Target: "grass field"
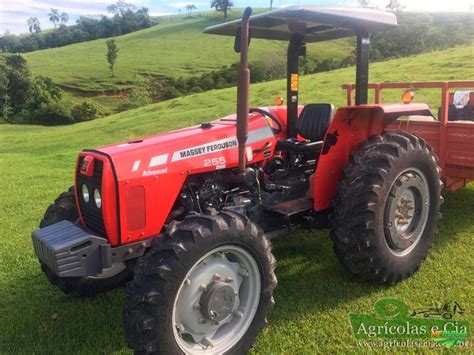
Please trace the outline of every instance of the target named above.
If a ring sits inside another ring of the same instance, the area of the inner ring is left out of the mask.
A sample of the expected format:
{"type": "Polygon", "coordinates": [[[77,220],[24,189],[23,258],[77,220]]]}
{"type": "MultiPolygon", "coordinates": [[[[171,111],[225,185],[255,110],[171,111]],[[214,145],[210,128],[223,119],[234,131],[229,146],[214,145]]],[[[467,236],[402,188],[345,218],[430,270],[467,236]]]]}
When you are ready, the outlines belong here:
{"type": "MultiPolygon", "coordinates": [[[[183,77],[200,75],[205,72],[217,70],[237,62],[239,57],[233,50],[233,39],[229,37],[205,35],[201,32],[208,26],[217,24],[223,21],[221,17],[209,14],[188,18],[183,16],[172,18],[154,27],[117,37],[117,43],[120,50],[116,66],[116,77],[111,76],[105,56],[106,50],[105,39],[81,43],[58,48],[26,53],[33,74],[47,76],[67,90],[71,99],[78,98],[87,93],[99,95],[105,90],[118,90],[133,87],[136,74],[150,74],[169,77],[183,77]]],[[[341,60],[350,53],[352,46],[351,41],[342,40],[308,46],[310,55],[316,59],[331,58],[341,60]]],[[[286,52],[286,42],[252,40],[250,60],[259,60],[271,54],[279,55],[286,52]]],[[[101,97],[94,98],[107,108],[114,108],[121,100],[101,97]]]]}
{"type": "MultiPolygon", "coordinates": [[[[176,99],[95,121],[72,126],[49,128],[45,127],[0,125],[0,354],[67,354],[128,353],[122,334],[121,313],[126,294],[122,288],[86,301],[64,295],[48,284],[40,269],[32,248],[30,234],[36,227],[47,206],[60,193],[72,185],[75,157],[81,149],[203,122],[231,113],[235,110],[235,89],[226,89],[176,99]]],[[[368,351],[356,347],[349,328],[348,312],[370,313],[374,302],[382,297],[396,297],[406,302],[410,308],[422,308],[437,302],[456,300],[466,309],[463,319],[473,321],[474,293],[472,280],[474,236],[474,185],[457,192],[447,194],[442,210],[444,217],[439,226],[440,232],[428,258],[415,276],[391,288],[381,287],[360,283],[343,272],[332,251],[327,231],[294,233],[274,242],[274,253],[278,261],[277,276],[280,284],[275,291],[276,307],[269,317],[269,325],[258,338],[254,353],[269,354],[353,353],[368,351]]],[[[371,67],[371,81],[469,79],[474,73],[472,60],[474,47],[470,46],[376,64],[371,67]]],[[[301,86],[302,102],[330,102],[342,106],[345,96],[339,85],[353,81],[354,69],[341,70],[304,77],[301,86]]],[[[257,105],[270,104],[276,95],[285,95],[285,82],[279,81],[252,86],[252,104],[257,105]]],[[[428,101],[434,109],[439,105],[437,92],[418,93],[416,101],[428,101]]],[[[397,91],[383,97],[399,100],[401,92],[397,91]]],[[[411,352],[430,352],[426,349],[407,349],[411,352]]]]}

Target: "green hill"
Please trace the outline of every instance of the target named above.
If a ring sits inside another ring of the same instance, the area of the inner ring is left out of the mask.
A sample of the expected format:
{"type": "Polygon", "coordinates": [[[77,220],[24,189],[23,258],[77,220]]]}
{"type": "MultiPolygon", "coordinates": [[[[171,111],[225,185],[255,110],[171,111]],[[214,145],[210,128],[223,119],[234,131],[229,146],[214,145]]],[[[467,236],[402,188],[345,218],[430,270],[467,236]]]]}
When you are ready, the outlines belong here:
{"type": "MultiPolygon", "coordinates": [[[[235,112],[235,90],[231,88],[184,97],[73,126],[52,127],[0,125],[0,349],[5,353],[19,354],[42,353],[77,353],[84,354],[105,353],[128,354],[122,335],[121,311],[125,300],[125,291],[121,289],[100,296],[93,300],[79,300],[63,295],[49,284],[40,269],[32,248],[30,234],[36,227],[45,209],[58,194],[73,184],[75,157],[81,149],[164,131],[214,119],[235,112]]],[[[370,313],[373,303],[380,298],[394,296],[406,302],[412,308],[421,308],[448,300],[457,300],[466,310],[473,309],[472,286],[473,258],[468,255],[474,249],[474,185],[461,191],[447,194],[439,233],[432,251],[419,272],[412,278],[391,288],[378,287],[357,282],[344,273],[333,254],[327,231],[297,232],[274,242],[274,253],[278,260],[277,274],[279,285],[275,292],[276,306],[269,318],[269,326],[257,339],[255,353],[348,353],[359,352],[348,326],[348,313],[370,313]]],[[[406,81],[472,79],[474,46],[469,46],[371,65],[371,81],[406,81]]],[[[344,104],[345,94],[339,85],[354,81],[354,68],[340,70],[303,77],[301,85],[302,102],[331,102],[337,105],[344,104]]],[[[252,85],[252,105],[272,104],[274,96],[285,94],[285,81],[252,85]]],[[[435,109],[439,104],[439,91],[429,91],[417,94],[416,102],[427,101],[435,109]]],[[[401,91],[385,94],[383,99],[400,101],[401,91]]],[[[465,312],[461,319],[474,320],[472,312],[465,312]]]]}
{"type": "MultiPolygon", "coordinates": [[[[114,99],[103,95],[108,92],[130,88],[133,84],[135,74],[142,74],[177,78],[197,75],[222,68],[237,62],[239,57],[233,50],[233,39],[229,37],[206,35],[202,33],[204,28],[222,22],[222,18],[210,14],[188,18],[181,16],[164,22],[151,28],[116,37],[120,51],[116,66],[116,77],[111,77],[105,57],[106,49],[105,39],[71,45],[64,47],[31,52],[26,54],[33,73],[49,77],[67,91],[70,96],[95,96],[103,104],[108,107],[114,106],[114,99]]],[[[342,40],[308,46],[311,56],[318,59],[331,58],[341,60],[350,53],[352,46],[351,41],[342,40]]],[[[250,60],[259,60],[270,55],[278,56],[286,52],[286,42],[254,40],[252,43],[250,60]]]]}

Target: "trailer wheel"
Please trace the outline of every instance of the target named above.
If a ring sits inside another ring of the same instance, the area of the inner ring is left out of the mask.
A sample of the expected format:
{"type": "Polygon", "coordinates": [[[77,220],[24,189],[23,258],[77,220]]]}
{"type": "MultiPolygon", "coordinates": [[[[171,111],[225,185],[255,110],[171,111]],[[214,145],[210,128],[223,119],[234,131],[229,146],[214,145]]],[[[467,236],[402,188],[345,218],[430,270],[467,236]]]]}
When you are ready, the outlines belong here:
{"type": "Polygon", "coordinates": [[[418,270],[422,262],[426,257],[437,230],[443,185],[440,179],[440,170],[437,159],[430,147],[423,139],[405,132],[387,132],[379,136],[372,137],[359,148],[351,157],[350,163],[343,169],[344,177],[338,185],[337,194],[333,202],[332,225],[331,237],[336,255],[344,268],[361,279],[390,285],[409,277],[418,270]]]}
{"type": "MultiPolygon", "coordinates": [[[[133,276],[133,269],[131,264],[119,263],[112,266],[111,268],[105,269],[99,274],[87,277],[59,277],[45,264],[41,262],[41,268],[44,273],[51,284],[57,287],[66,294],[72,294],[78,297],[91,297],[118,287],[124,286],[133,276]]],[[[67,191],[62,193],[48,208],[43,218],[40,223],[40,229],[64,220],[74,222],[78,220],[79,216],[75,202],[74,187],[72,187],[67,191]]]]}
{"type": "Polygon", "coordinates": [[[452,319],[452,313],[448,312],[446,312],[442,314],[442,318],[447,320],[452,319]]]}
{"type": "Polygon", "coordinates": [[[271,246],[261,229],[244,217],[230,211],[220,212],[211,209],[203,214],[189,214],[182,222],[172,222],[164,235],[155,239],[149,252],[137,261],[134,279],[127,285],[128,296],[123,315],[125,334],[128,345],[140,354],[231,354],[246,353],[254,342],[257,335],[266,323],[266,317],[273,305],[273,290],[277,282],[274,272],[275,260],[271,252],[271,246]]]}

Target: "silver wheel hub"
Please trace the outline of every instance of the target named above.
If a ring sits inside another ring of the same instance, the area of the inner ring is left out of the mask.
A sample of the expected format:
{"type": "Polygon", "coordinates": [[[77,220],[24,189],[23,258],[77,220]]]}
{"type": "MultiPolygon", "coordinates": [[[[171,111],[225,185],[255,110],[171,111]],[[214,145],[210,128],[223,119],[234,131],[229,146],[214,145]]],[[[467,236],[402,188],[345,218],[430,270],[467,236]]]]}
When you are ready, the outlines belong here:
{"type": "Polygon", "coordinates": [[[408,228],[411,224],[413,220],[415,212],[415,203],[416,205],[414,193],[410,190],[406,190],[400,198],[396,208],[395,217],[395,221],[396,227],[399,233],[403,233],[407,231],[408,228]]]}
{"type": "Polygon", "coordinates": [[[184,353],[224,353],[234,346],[244,335],[248,329],[255,315],[259,302],[261,287],[260,273],[255,260],[247,250],[237,246],[230,245],[214,249],[199,260],[190,270],[180,286],[174,303],[172,321],[173,319],[175,341],[184,353]]]}
{"type": "Polygon", "coordinates": [[[201,312],[206,319],[212,321],[221,321],[228,317],[233,311],[236,301],[236,293],[231,286],[221,281],[213,281],[202,294],[199,303],[201,312]]]}
{"type": "Polygon", "coordinates": [[[430,202],[430,197],[428,184],[425,176],[423,172],[416,168],[411,168],[403,171],[395,180],[391,187],[385,208],[384,220],[385,228],[384,227],[385,240],[392,254],[399,256],[403,256],[408,254],[415,248],[422,236],[428,222],[430,202]]]}

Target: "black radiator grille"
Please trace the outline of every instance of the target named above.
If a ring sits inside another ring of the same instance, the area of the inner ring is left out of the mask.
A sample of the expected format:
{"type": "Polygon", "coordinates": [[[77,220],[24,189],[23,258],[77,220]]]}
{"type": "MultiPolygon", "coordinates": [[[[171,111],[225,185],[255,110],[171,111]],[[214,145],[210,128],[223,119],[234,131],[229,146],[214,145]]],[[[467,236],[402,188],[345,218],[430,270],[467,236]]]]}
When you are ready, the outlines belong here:
{"type": "MultiPolygon", "coordinates": [[[[86,226],[95,232],[97,232],[99,236],[106,237],[106,234],[102,210],[96,207],[94,200],[94,190],[98,188],[102,195],[102,191],[103,161],[96,159],[95,158],[94,163],[93,176],[86,176],[81,174],[78,168],[77,184],[77,188],[79,199],[79,203],[83,219],[86,226]],[[83,200],[82,187],[85,183],[89,192],[89,202],[87,203],[83,200]]],[[[79,168],[84,158],[82,156],[79,161],[79,168]]]]}

